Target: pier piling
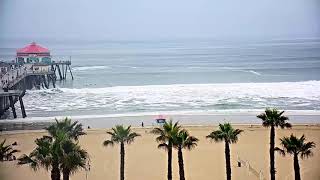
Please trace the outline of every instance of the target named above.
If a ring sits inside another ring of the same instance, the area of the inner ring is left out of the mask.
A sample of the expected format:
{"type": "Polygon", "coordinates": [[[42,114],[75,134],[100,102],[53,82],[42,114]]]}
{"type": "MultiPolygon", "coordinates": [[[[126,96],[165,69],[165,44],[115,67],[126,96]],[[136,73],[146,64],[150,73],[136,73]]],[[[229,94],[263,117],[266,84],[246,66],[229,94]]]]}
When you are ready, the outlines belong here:
{"type": "Polygon", "coordinates": [[[58,70],[59,76],[61,81],[63,79],[61,71],[59,65],[57,63],[56,67],[58,70]]]}
{"type": "Polygon", "coordinates": [[[24,105],[22,98],[22,96],[19,96],[19,100],[21,109],[22,115],[23,118],[27,117],[25,110],[24,105]]]}
{"type": "Polygon", "coordinates": [[[71,69],[71,68],[68,64],[70,74],[72,78],[73,81],[74,79],[73,75],[71,69]]]}
{"type": "Polygon", "coordinates": [[[13,116],[15,118],[17,118],[17,115],[15,109],[14,103],[13,96],[9,96],[10,105],[12,110],[13,116]]]}
{"type": "Polygon", "coordinates": [[[45,88],[49,89],[49,84],[47,82],[45,75],[42,75],[43,85],[44,83],[45,88]]]}

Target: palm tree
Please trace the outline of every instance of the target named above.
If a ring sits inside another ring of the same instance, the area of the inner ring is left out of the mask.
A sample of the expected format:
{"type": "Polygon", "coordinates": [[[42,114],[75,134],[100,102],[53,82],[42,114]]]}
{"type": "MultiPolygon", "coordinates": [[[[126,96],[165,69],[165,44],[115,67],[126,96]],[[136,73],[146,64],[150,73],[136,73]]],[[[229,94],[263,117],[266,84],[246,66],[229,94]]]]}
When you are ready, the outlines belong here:
{"type": "MultiPolygon", "coordinates": [[[[60,140],[56,140],[49,136],[43,136],[42,138],[34,140],[37,146],[29,155],[23,154],[18,160],[18,164],[21,165],[27,164],[35,171],[39,169],[39,167],[43,167],[47,170],[51,170],[51,180],[60,180],[60,174],[59,161],[60,161],[59,157],[62,152],[60,147],[61,141],[60,140]]],[[[60,135],[59,136],[60,138],[64,138],[60,135]]]]}
{"type": "Polygon", "coordinates": [[[181,127],[177,124],[179,123],[177,122],[173,124],[172,120],[168,121],[170,122],[165,122],[162,127],[158,128],[158,127],[153,129],[151,132],[154,134],[158,135],[158,138],[157,136],[156,141],[160,143],[158,146],[158,148],[162,148],[166,150],[167,150],[168,160],[168,167],[167,178],[168,180],[172,180],[172,150],[174,138],[178,133],[179,132],[181,127]]]}
{"type": "Polygon", "coordinates": [[[185,180],[184,166],[183,155],[182,149],[185,149],[190,150],[196,147],[199,140],[195,137],[190,135],[188,131],[184,129],[180,131],[179,131],[176,137],[174,137],[174,140],[173,145],[178,151],[178,158],[179,170],[180,180],[185,180]]]}
{"type": "Polygon", "coordinates": [[[279,152],[280,152],[281,155],[285,156],[286,153],[293,155],[294,164],[295,180],[301,180],[300,173],[299,158],[298,160],[299,154],[302,159],[307,158],[313,155],[311,149],[316,147],[314,142],[305,142],[305,136],[303,135],[299,138],[295,137],[292,133],[290,137],[284,137],[280,139],[283,149],[276,147],[275,150],[279,152]]]}
{"type": "Polygon", "coordinates": [[[61,131],[68,135],[71,139],[73,139],[78,140],[79,136],[86,135],[86,134],[83,129],[82,124],[79,124],[78,121],[71,122],[73,121],[71,119],[66,117],[65,119],[59,121],[58,119],[55,119],[56,123],[51,125],[47,128],[46,129],[51,136],[55,137],[59,130],[60,131],[61,131]]]}
{"type": "Polygon", "coordinates": [[[102,145],[107,146],[111,145],[112,146],[116,143],[120,143],[120,155],[121,159],[120,166],[120,180],[124,180],[124,173],[125,155],[125,149],[124,145],[127,144],[131,144],[134,140],[137,137],[141,135],[131,131],[131,126],[125,127],[122,125],[116,125],[110,132],[106,132],[110,135],[111,135],[111,139],[109,140],[104,141],[102,145]]]}
{"type": "Polygon", "coordinates": [[[60,169],[62,169],[63,176],[63,180],[69,180],[69,176],[76,171],[81,168],[85,169],[86,167],[86,161],[88,158],[88,153],[77,144],[79,143],[74,143],[74,142],[70,140],[66,140],[68,141],[63,142],[62,147],[62,153],[60,169]]]}
{"type": "Polygon", "coordinates": [[[74,140],[78,140],[78,137],[85,134],[83,131],[82,125],[77,122],[72,123],[70,119],[66,118],[60,121],[56,120],[56,123],[46,128],[50,136],[44,136],[40,139],[36,139],[36,148],[28,155],[25,154],[20,157],[18,164],[20,165],[27,164],[34,170],[38,170],[41,166],[48,170],[51,170],[51,180],[60,180],[60,173],[62,169],[64,179],[69,179],[70,173],[72,173],[84,166],[83,163],[87,158],[87,153],[76,143],[74,143],[74,140]]]}
{"type": "Polygon", "coordinates": [[[276,174],[275,165],[275,159],[274,155],[275,143],[275,128],[280,126],[282,129],[287,128],[291,128],[291,124],[287,122],[289,118],[285,116],[283,116],[284,111],[279,111],[275,108],[272,109],[268,108],[267,108],[264,113],[259,114],[261,115],[256,116],[262,120],[262,125],[265,127],[271,127],[270,134],[270,147],[269,151],[270,157],[270,174],[271,180],[275,180],[275,172],[276,174]]]}
{"type": "Polygon", "coordinates": [[[19,152],[19,150],[13,149],[12,145],[11,144],[9,145],[5,145],[6,141],[6,139],[4,139],[0,144],[0,161],[8,160],[12,158],[14,154],[14,153],[19,152]]]}
{"type": "Polygon", "coordinates": [[[59,133],[62,133],[67,136],[67,139],[63,142],[62,143],[62,153],[60,159],[60,168],[62,171],[64,180],[68,180],[71,173],[73,173],[80,168],[85,168],[85,164],[86,160],[88,157],[87,153],[85,150],[81,149],[78,143],[74,143],[72,140],[78,141],[79,136],[86,135],[86,134],[83,129],[82,124],[80,124],[76,121],[72,122],[71,118],[66,118],[59,121],[59,120],[55,119],[56,123],[51,125],[47,128],[46,129],[48,132],[52,137],[56,137],[59,133]]]}
{"type": "Polygon", "coordinates": [[[205,137],[215,141],[216,142],[220,142],[224,141],[225,143],[225,152],[226,168],[226,172],[227,180],[231,180],[231,172],[230,153],[230,149],[229,144],[232,143],[236,143],[238,140],[238,135],[244,131],[242,130],[233,128],[230,123],[227,123],[223,124],[219,124],[219,130],[214,131],[205,137]]]}

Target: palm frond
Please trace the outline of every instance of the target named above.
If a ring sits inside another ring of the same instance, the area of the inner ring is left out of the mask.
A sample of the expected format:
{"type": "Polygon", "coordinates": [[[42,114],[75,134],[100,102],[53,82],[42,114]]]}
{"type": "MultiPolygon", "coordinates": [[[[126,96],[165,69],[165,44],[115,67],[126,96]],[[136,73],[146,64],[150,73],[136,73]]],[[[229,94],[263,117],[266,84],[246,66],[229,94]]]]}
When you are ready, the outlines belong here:
{"type": "Polygon", "coordinates": [[[88,158],[88,153],[77,144],[79,143],[75,143],[71,141],[69,141],[65,143],[63,147],[63,153],[61,157],[60,168],[64,170],[65,171],[69,171],[71,174],[74,173],[81,168],[85,168],[86,162],[88,158]]]}
{"type": "Polygon", "coordinates": [[[29,164],[29,165],[34,171],[38,170],[39,166],[38,162],[34,159],[29,156],[28,156],[26,154],[22,155],[22,156],[18,158],[18,165],[20,165],[29,164]]]}
{"type": "Polygon", "coordinates": [[[19,152],[21,151],[14,149],[13,148],[12,144],[5,145],[6,141],[6,139],[4,139],[0,144],[0,161],[3,161],[4,159],[8,159],[7,160],[11,158],[12,157],[14,153],[19,152]]]}
{"type": "Polygon", "coordinates": [[[264,113],[259,114],[257,117],[258,118],[262,120],[262,124],[264,127],[268,127],[272,126],[276,127],[280,126],[282,128],[290,128],[291,126],[291,124],[287,122],[289,119],[288,117],[283,115],[285,111],[279,111],[278,109],[274,108],[266,108],[264,113]]]}
{"type": "Polygon", "coordinates": [[[225,140],[224,137],[225,137],[224,133],[220,130],[216,130],[218,131],[214,131],[210,133],[210,134],[206,136],[206,138],[211,140],[215,142],[220,142],[225,140]]]}
{"type": "Polygon", "coordinates": [[[55,137],[56,137],[58,133],[62,133],[61,132],[65,134],[70,138],[75,139],[73,140],[78,140],[79,137],[86,134],[83,129],[82,124],[78,123],[78,121],[71,122],[73,121],[69,118],[67,117],[61,120],[55,119],[56,122],[48,127],[46,129],[50,135],[50,136],[55,137]]]}
{"type": "Polygon", "coordinates": [[[283,122],[285,123],[280,124],[280,126],[282,129],[286,128],[290,128],[293,126],[289,123],[287,122],[283,122]]]}
{"type": "Polygon", "coordinates": [[[303,135],[299,138],[298,138],[292,134],[288,137],[284,137],[280,139],[281,143],[280,144],[282,145],[283,149],[286,153],[298,155],[300,154],[300,157],[303,158],[307,158],[313,155],[312,150],[314,147],[315,149],[315,143],[313,142],[305,142],[306,139],[304,135],[303,135]]]}
{"type": "Polygon", "coordinates": [[[189,136],[185,141],[183,145],[183,147],[189,150],[190,150],[196,147],[197,145],[197,141],[198,143],[199,139],[193,136],[189,136]]]}
{"type": "MultiPolygon", "coordinates": [[[[302,159],[311,157],[312,155],[313,157],[313,152],[310,150],[316,147],[316,144],[313,142],[306,142],[308,143],[303,143],[301,148],[299,152],[301,153],[301,157],[302,159]]],[[[304,142],[304,139],[303,140],[304,142]]]]}
{"type": "Polygon", "coordinates": [[[208,135],[205,137],[216,142],[219,142],[224,141],[230,143],[236,143],[238,140],[238,136],[244,131],[239,129],[234,129],[230,123],[226,123],[222,124],[219,124],[219,129],[217,130],[212,132],[208,135]]]}
{"type": "Polygon", "coordinates": [[[280,155],[285,156],[285,151],[282,149],[278,147],[275,147],[274,151],[278,152],[280,155]]]}
{"type": "Polygon", "coordinates": [[[182,129],[177,133],[175,133],[172,139],[173,139],[172,143],[174,148],[178,149],[180,148],[184,148],[188,150],[190,150],[196,147],[199,140],[195,137],[190,135],[188,131],[186,129],[182,129]]]}
{"type": "Polygon", "coordinates": [[[152,128],[151,133],[158,135],[159,135],[162,134],[160,135],[164,134],[164,132],[162,128],[159,128],[157,127],[153,129],[152,128]]]}
{"type": "MultiPolygon", "coordinates": [[[[111,137],[111,139],[109,143],[111,142],[116,143],[125,143],[129,144],[133,142],[136,137],[140,136],[139,134],[131,131],[131,126],[125,127],[122,125],[117,125],[110,130],[112,131],[108,131],[107,134],[109,134],[111,137]]],[[[106,142],[108,142],[107,140],[106,142]]]]}
{"type": "Polygon", "coordinates": [[[129,144],[131,144],[134,140],[135,138],[141,136],[140,134],[133,132],[131,133],[130,133],[126,139],[126,143],[129,144]]]}
{"type": "Polygon", "coordinates": [[[158,145],[158,148],[161,149],[168,150],[168,146],[169,148],[168,144],[164,143],[162,143],[158,145]]]}
{"type": "Polygon", "coordinates": [[[114,146],[114,142],[110,140],[107,140],[103,142],[103,145],[106,146],[114,146]]]}

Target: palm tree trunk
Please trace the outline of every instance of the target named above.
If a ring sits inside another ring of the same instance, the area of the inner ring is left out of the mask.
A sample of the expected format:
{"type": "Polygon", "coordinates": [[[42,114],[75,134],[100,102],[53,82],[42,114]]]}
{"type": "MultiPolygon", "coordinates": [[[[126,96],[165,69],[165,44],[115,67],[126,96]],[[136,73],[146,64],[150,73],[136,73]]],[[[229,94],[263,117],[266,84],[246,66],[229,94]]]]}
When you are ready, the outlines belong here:
{"type": "Polygon", "coordinates": [[[59,163],[55,162],[52,163],[51,176],[51,180],[60,180],[60,174],[59,163]]]}
{"type": "Polygon", "coordinates": [[[65,170],[64,168],[63,173],[63,180],[69,180],[70,172],[69,170],[65,170]]]}
{"type": "Polygon", "coordinates": [[[227,141],[225,141],[225,154],[226,166],[226,170],[227,180],[231,180],[231,170],[230,155],[230,151],[229,142],[227,141]]]}
{"type": "Polygon", "coordinates": [[[168,171],[167,178],[168,180],[172,180],[172,145],[170,142],[168,145],[168,171]]]}
{"type": "Polygon", "coordinates": [[[271,180],[275,180],[275,172],[276,174],[275,167],[275,158],[274,154],[275,142],[275,128],[272,124],[270,132],[270,147],[269,151],[270,157],[270,176],[271,180]]]}
{"type": "Polygon", "coordinates": [[[122,141],[121,143],[120,147],[121,145],[120,154],[121,158],[120,167],[120,180],[124,180],[124,165],[125,161],[124,157],[125,159],[125,153],[124,144],[122,141]]]}
{"type": "Polygon", "coordinates": [[[295,176],[295,180],[301,180],[300,173],[300,169],[298,157],[298,154],[294,154],[294,168],[295,176]]]}
{"type": "Polygon", "coordinates": [[[179,170],[180,180],[185,180],[184,167],[183,157],[182,148],[180,147],[178,147],[178,158],[179,170]]]}

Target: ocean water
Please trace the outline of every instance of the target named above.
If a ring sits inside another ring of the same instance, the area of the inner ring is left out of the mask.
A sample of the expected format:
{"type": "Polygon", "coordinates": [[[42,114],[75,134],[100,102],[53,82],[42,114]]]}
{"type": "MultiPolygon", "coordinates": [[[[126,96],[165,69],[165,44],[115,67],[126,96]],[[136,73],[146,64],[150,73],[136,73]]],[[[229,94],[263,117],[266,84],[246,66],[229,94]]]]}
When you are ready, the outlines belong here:
{"type": "MultiPolygon", "coordinates": [[[[186,112],[190,113],[219,111],[238,112],[263,109],[267,107],[276,107],[287,110],[312,111],[320,111],[320,39],[307,39],[238,41],[205,40],[150,41],[110,41],[60,42],[44,41],[39,43],[49,48],[55,59],[68,59],[71,55],[72,63],[72,69],[75,79],[72,81],[69,75],[66,81],[58,83],[58,87],[54,89],[31,90],[27,92],[24,98],[25,106],[29,117],[47,117],[68,115],[73,116],[126,115],[134,113],[142,114],[158,114],[186,112]]],[[[14,56],[15,48],[19,48],[25,44],[19,43],[12,44],[6,43],[0,49],[0,58],[9,59],[14,56]]]]}

